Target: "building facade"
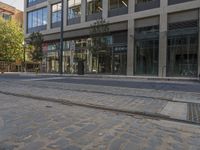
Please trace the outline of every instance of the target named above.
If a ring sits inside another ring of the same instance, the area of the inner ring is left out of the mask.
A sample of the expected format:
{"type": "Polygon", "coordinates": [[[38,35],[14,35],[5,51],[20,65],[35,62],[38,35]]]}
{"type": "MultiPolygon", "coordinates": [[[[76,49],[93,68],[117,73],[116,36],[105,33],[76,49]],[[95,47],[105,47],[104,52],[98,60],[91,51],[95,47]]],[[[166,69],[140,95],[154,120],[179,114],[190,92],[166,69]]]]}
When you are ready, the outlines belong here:
{"type": "Polygon", "coordinates": [[[3,19],[8,20],[13,19],[19,23],[23,26],[23,12],[17,9],[16,8],[4,3],[0,2],[0,15],[3,19]]]}
{"type": "MultiPolygon", "coordinates": [[[[139,76],[180,77],[197,77],[200,73],[200,1],[198,0],[64,0],[64,14],[63,18],[64,34],[63,70],[67,73],[76,73],[77,69],[77,63],[80,59],[84,60],[86,74],[87,73],[120,74],[124,75],[139,76]],[[102,49],[98,56],[93,56],[88,48],[91,44],[90,29],[91,25],[98,19],[105,19],[109,24],[110,31],[106,36],[108,45],[108,49],[102,49]]],[[[59,60],[59,51],[61,15],[61,0],[25,0],[25,7],[24,20],[25,18],[24,31],[27,38],[31,32],[40,32],[43,34],[44,38],[43,50],[45,54],[43,62],[45,68],[47,72],[58,72],[59,60]]]]}

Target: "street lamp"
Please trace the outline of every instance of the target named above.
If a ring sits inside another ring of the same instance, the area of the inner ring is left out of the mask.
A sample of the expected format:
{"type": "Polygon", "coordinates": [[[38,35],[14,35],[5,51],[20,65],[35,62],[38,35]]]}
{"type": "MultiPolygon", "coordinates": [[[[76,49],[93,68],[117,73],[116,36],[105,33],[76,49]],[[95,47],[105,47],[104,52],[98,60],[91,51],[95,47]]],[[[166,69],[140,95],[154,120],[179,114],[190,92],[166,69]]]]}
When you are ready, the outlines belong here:
{"type": "Polygon", "coordinates": [[[27,43],[23,42],[23,71],[26,72],[26,44],[27,43]]]}
{"type": "Polygon", "coordinates": [[[64,9],[64,0],[61,0],[61,22],[60,29],[61,27],[60,36],[60,60],[59,64],[61,65],[59,65],[60,69],[59,67],[60,74],[63,74],[63,17],[64,11],[63,13],[64,9]]]}

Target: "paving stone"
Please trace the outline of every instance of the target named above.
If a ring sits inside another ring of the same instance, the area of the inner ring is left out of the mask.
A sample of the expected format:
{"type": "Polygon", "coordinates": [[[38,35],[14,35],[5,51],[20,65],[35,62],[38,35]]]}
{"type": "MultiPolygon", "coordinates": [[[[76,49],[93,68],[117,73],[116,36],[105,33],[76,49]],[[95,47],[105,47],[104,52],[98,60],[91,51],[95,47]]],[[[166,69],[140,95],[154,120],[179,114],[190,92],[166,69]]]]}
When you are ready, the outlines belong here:
{"type": "Polygon", "coordinates": [[[111,144],[109,148],[109,150],[120,150],[120,147],[123,146],[121,145],[125,143],[126,139],[117,139],[115,140],[111,143],[111,144]]]}

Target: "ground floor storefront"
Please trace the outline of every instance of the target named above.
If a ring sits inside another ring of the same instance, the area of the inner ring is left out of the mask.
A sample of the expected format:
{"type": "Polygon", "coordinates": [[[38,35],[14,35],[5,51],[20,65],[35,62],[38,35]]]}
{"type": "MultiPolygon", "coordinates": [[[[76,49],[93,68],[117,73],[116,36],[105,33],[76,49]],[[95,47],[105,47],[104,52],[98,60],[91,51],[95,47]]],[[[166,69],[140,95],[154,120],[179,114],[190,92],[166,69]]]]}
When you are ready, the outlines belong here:
{"type": "MultiPolygon", "coordinates": [[[[128,45],[127,40],[128,35],[126,30],[122,32],[114,33],[108,36],[107,37],[107,48],[99,51],[94,55],[90,49],[91,39],[87,37],[83,38],[79,38],[71,40],[65,40],[63,44],[64,45],[63,60],[63,72],[67,74],[76,74],[78,71],[78,62],[81,61],[84,63],[84,72],[88,74],[106,74],[127,75],[127,63],[128,59],[127,46],[128,45]]],[[[187,28],[180,30],[176,30],[168,31],[167,40],[166,67],[163,69],[166,69],[166,77],[198,77],[198,49],[199,45],[198,40],[198,31],[196,27],[192,28],[187,28]]],[[[141,28],[135,29],[134,47],[133,51],[134,51],[133,57],[134,63],[133,69],[136,76],[159,76],[159,37],[160,35],[159,30],[159,26],[155,25],[148,28],[141,28]],[[153,29],[153,33],[148,31],[153,29]]],[[[59,49],[60,41],[52,41],[46,44],[46,54],[43,60],[43,65],[47,73],[55,73],[59,72],[59,49]]]]}
{"type": "MultiPolygon", "coordinates": [[[[196,9],[182,12],[171,13],[164,16],[156,16],[131,20],[123,22],[119,22],[114,25],[110,24],[110,30],[114,30],[107,35],[106,36],[106,48],[99,49],[98,53],[93,53],[90,48],[93,42],[88,31],[81,29],[78,34],[77,31],[71,31],[65,34],[64,38],[63,67],[64,73],[73,74],[77,74],[78,62],[83,60],[84,66],[84,72],[86,73],[123,75],[136,76],[170,77],[200,77],[200,10],[196,9]],[[163,17],[165,17],[165,22],[162,22],[163,17]],[[82,35],[82,32],[87,34],[82,35]]],[[[59,32],[56,36],[55,40],[48,40],[48,35],[46,42],[46,54],[43,62],[47,72],[59,72],[60,44],[59,37],[59,32]]],[[[54,39],[53,35],[50,39],[54,39]]]]}

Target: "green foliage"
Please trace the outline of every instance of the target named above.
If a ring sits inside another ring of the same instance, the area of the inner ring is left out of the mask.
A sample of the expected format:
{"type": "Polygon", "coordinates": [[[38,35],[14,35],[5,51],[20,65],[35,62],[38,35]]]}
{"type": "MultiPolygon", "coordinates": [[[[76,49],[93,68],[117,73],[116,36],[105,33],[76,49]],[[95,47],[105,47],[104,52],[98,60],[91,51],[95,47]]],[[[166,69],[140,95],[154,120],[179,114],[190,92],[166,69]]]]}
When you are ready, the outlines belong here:
{"type": "Polygon", "coordinates": [[[4,61],[8,63],[22,60],[23,56],[23,39],[24,41],[23,31],[19,24],[13,20],[6,21],[4,20],[0,17],[0,61],[4,61]]]}
{"type": "Polygon", "coordinates": [[[109,22],[108,24],[105,20],[101,19],[102,20],[98,20],[93,24],[91,25],[90,30],[90,36],[92,40],[92,42],[89,48],[91,52],[95,55],[97,55],[100,50],[106,50],[107,48],[107,40],[106,35],[110,34],[109,33],[109,22]]]}
{"type": "Polygon", "coordinates": [[[32,60],[36,62],[41,62],[43,57],[42,45],[43,43],[43,37],[41,33],[37,32],[33,32],[29,37],[29,43],[32,47],[31,56],[32,60]]]}

